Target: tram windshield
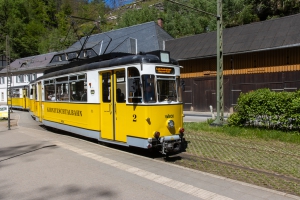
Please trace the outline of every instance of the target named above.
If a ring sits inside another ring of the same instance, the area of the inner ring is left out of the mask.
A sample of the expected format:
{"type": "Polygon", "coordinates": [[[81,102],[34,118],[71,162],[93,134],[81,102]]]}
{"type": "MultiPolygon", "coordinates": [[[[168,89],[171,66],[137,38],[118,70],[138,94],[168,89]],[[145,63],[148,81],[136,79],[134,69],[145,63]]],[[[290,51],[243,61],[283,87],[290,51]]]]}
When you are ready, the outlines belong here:
{"type": "Polygon", "coordinates": [[[178,94],[176,85],[176,79],[175,77],[165,76],[157,76],[157,83],[155,87],[155,76],[153,75],[142,75],[143,93],[143,99],[145,103],[154,103],[158,101],[159,102],[170,102],[172,101],[177,102],[178,100],[178,94]]]}
{"type": "Polygon", "coordinates": [[[176,81],[175,77],[158,76],[157,79],[157,86],[158,100],[159,102],[170,101],[168,102],[173,101],[177,102],[177,96],[176,81]]]}

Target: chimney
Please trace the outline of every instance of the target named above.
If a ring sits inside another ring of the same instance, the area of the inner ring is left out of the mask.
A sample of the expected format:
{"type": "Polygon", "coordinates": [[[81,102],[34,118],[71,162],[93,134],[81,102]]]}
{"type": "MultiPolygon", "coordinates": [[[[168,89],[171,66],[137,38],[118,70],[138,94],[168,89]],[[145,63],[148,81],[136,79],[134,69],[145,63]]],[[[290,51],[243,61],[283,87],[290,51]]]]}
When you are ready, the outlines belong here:
{"type": "Polygon", "coordinates": [[[163,19],[162,18],[158,18],[157,23],[162,29],[163,27],[163,19]]]}

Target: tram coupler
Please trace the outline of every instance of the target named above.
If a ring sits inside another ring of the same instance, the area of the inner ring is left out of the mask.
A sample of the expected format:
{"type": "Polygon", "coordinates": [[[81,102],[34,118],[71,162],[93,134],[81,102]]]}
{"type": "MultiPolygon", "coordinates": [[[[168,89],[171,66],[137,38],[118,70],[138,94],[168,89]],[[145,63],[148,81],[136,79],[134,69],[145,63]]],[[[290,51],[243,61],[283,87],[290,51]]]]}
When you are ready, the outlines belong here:
{"type": "Polygon", "coordinates": [[[170,153],[179,153],[181,149],[181,140],[182,140],[180,136],[178,135],[171,135],[173,136],[168,136],[162,137],[160,138],[160,142],[162,146],[162,154],[166,155],[170,153]]]}

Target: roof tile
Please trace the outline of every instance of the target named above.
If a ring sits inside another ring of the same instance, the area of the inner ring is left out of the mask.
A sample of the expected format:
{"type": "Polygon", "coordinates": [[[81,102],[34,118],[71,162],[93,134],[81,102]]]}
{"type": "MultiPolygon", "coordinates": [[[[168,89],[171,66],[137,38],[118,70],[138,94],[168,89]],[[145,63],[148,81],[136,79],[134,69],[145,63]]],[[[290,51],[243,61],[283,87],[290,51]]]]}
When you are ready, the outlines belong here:
{"type": "MultiPolygon", "coordinates": [[[[283,48],[287,45],[291,45],[295,44],[300,46],[300,14],[299,14],[289,16],[265,21],[229,28],[223,31],[223,45],[224,55],[231,53],[235,53],[253,51],[257,51],[269,48],[283,48]]],[[[200,57],[216,56],[216,32],[210,32],[172,40],[166,42],[166,50],[170,51],[173,58],[178,59],[186,59],[200,57]],[[176,46],[172,45],[176,42],[176,46]],[[180,48],[180,52],[176,50],[180,48]]]]}

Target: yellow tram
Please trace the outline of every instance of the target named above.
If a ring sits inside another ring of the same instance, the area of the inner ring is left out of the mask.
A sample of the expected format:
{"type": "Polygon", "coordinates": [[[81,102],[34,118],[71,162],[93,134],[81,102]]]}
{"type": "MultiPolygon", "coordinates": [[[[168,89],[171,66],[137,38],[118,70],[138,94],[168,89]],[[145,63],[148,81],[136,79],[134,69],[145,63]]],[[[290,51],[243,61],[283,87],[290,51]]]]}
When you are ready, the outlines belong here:
{"type": "Polygon", "coordinates": [[[29,110],[30,104],[30,100],[28,86],[14,86],[16,87],[11,87],[11,93],[8,98],[9,98],[9,101],[7,102],[11,102],[11,107],[15,109],[28,110],[29,110]]]}
{"type": "Polygon", "coordinates": [[[131,146],[149,149],[157,149],[164,154],[179,153],[181,149],[184,132],[183,123],[183,109],[181,97],[180,76],[180,67],[176,61],[170,58],[169,52],[163,51],[156,51],[137,55],[119,54],[107,55],[89,59],[85,62],[80,60],[79,64],[66,65],[50,70],[30,84],[30,112],[36,120],[47,126],[52,127],[99,140],[104,142],[127,146],[131,146]]]}

